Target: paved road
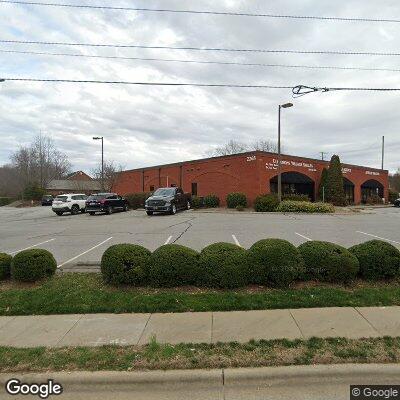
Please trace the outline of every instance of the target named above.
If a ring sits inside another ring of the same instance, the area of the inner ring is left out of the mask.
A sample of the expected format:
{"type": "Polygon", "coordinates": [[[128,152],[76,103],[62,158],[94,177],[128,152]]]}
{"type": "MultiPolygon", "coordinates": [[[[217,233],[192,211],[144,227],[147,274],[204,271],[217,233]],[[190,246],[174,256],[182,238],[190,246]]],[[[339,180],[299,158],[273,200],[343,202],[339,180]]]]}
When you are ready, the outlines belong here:
{"type": "Polygon", "coordinates": [[[357,307],[269,310],[218,312],[147,314],[98,314],[76,315],[24,316],[0,316],[0,346],[27,347],[45,346],[52,347],[77,346],[96,346],[112,344],[125,345],[147,344],[154,335],[159,342],[173,344],[186,343],[247,342],[253,339],[299,339],[315,337],[337,337],[356,338],[389,336],[396,337],[400,336],[400,306],[391,307],[357,307]]]}
{"type": "MultiPolygon", "coordinates": [[[[108,399],[125,400],[137,399],[144,400],[179,400],[183,399],[200,400],[314,400],[348,400],[350,396],[350,385],[367,385],[378,384],[397,385],[400,372],[400,365],[348,365],[326,365],[275,367],[244,369],[173,371],[121,372],[84,372],[28,374],[0,374],[0,395],[6,399],[4,387],[8,379],[18,378],[23,382],[35,383],[44,382],[51,378],[62,385],[64,390],[61,399],[88,400],[108,399]]],[[[17,399],[23,399],[27,396],[16,396],[17,399]]]]}
{"type": "Polygon", "coordinates": [[[105,249],[111,244],[127,242],[140,244],[152,250],[166,243],[178,243],[200,250],[207,245],[217,241],[236,242],[247,248],[260,239],[270,237],[284,238],[297,245],[309,239],[325,240],[348,246],[378,237],[388,240],[400,248],[400,208],[384,208],[366,212],[347,215],[310,215],[238,213],[210,213],[198,211],[181,212],[174,216],[164,215],[149,217],[142,211],[95,216],[83,215],[72,216],[67,214],[61,217],[56,216],[48,207],[38,207],[30,209],[18,209],[7,207],[0,207],[0,250],[12,253],[33,246],[47,249],[53,252],[60,266],[71,266],[79,262],[98,262],[105,249]]]}

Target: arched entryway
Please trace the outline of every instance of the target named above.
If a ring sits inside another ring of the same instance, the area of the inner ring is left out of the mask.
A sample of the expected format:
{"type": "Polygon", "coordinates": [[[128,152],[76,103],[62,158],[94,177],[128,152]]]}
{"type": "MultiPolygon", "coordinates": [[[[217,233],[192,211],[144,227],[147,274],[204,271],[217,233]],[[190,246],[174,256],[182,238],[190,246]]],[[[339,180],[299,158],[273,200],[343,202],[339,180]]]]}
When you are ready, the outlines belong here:
{"type": "Polygon", "coordinates": [[[354,204],[354,187],[355,187],[354,183],[349,180],[348,178],[344,177],[343,178],[343,182],[346,199],[347,204],[354,204]]]}
{"type": "Polygon", "coordinates": [[[381,198],[385,197],[384,196],[384,186],[379,182],[377,180],[371,179],[372,180],[368,180],[361,185],[361,199],[363,203],[367,202],[368,197],[373,197],[377,195],[381,198]]]}
{"type": "MultiPolygon", "coordinates": [[[[295,172],[285,172],[281,174],[282,186],[282,194],[303,194],[308,196],[312,202],[314,201],[315,183],[311,178],[301,173],[295,172]]],[[[270,189],[271,193],[278,193],[278,176],[274,176],[274,177],[270,179],[270,189]]]]}

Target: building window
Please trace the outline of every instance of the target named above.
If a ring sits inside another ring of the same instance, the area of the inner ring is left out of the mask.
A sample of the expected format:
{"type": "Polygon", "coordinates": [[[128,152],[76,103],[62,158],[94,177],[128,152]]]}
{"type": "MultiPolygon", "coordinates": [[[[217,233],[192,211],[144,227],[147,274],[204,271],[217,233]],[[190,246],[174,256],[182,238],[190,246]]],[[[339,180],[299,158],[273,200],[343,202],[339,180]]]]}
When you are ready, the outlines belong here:
{"type": "Polygon", "coordinates": [[[151,185],[150,188],[150,192],[153,192],[154,190],[154,185],[151,185]]]}
{"type": "Polygon", "coordinates": [[[197,183],[193,182],[192,181],[191,188],[191,193],[193,196],[197,196],[197,183]]]}

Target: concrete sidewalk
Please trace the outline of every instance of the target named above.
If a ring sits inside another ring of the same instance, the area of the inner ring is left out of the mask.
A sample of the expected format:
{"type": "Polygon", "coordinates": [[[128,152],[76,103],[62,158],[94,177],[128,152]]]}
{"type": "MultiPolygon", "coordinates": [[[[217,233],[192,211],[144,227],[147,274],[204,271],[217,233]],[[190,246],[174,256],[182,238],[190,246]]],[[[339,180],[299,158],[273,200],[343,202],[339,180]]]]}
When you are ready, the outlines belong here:
{"type": "Polygon", "coordinates": [[[246,342],[252,339],[291,339],[317,337],[337,337],[356,338],[390,336],[400,336],[400,306],[389,307],[329,308],[218,312],[154,314],[99,314],[35,316],[8,316],[0,317],[0,346],[26,347],[45,346],[51,347],[70,346],[99,346],[108,344],[127,345],[146,344],[154,335],[159,342],[173,344],[184,343],[246,342]]]}

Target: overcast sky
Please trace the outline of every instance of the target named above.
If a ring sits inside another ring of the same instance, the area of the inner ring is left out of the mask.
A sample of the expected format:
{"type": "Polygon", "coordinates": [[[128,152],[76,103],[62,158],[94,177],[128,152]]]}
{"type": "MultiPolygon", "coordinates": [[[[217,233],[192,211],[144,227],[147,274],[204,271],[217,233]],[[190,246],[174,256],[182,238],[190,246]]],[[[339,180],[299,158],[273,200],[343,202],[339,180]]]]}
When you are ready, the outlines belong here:
{"type": "MultiPolygon", "coordinates": [[[[92,136],[105,136],[105,158],[114,160],[128,168],[132,168],[204,157],[210,149],[232,139],[249,143],[262,139],[277,140],[277,104],[289,101],[294,102],[294,107],[283,111],[282,122],[283,145],[287,154],[318,158],[321,151],[339,154],[343,162],[380,167],[382,134],[386,137],[386,168],[393,171],[400,167],[400,93],[354,92],[314,93],[293,100],[290,90],[272,89],[182,88],[79,84],[7,82],[0,84],[0,165],[8,162],[11,154],[21,145],[28,144],[40,131],[54,139],[58,147],[68,155],[74,168],[89,171],[100,160],[100,143],[92,141],[92,136]]],[[[264,49],[319,50],[399,52],[400,23],[345,22],[137,12],[92,10],[0,4],[0,39],[45,41],[264,49]]],[[[201,64],[10,54],[0,52],[0,77],[18,77],[212,83],[329,86],[400,87],[400,72],[310,69],[201,64]]],[[[163,0],[91,1],[87,4],[262,13],[380,18],[400,18],[398,0],[277,0],[273,1],[239,0],[163,0]]],[[[227,61],[276,64],[384,68],[400,68],[400,57],[201,52],[176,50],[118,49],[12,44],[0,44],[0,50],[11,50],[133,57],[153,57],[188,60],[227,61]]],[[[81,4],[79,0],[65,0],[66,3],[81,4]]]]}

